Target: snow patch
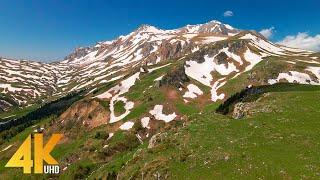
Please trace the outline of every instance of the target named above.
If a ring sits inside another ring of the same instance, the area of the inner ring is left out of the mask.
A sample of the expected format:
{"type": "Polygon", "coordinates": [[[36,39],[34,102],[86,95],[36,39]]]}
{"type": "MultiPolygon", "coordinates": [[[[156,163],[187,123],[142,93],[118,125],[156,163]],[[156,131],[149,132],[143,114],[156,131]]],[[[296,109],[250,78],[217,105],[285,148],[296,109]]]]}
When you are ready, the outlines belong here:
{"type": "Polygon", "coordinates": [[[197,46],[195,47],[190,51],[193,53],[199,50],[199,47],[197,46]]]}
{"type": "Polygon", "coordinates": [[[309,60],[303,60],[297,59],[297,61],[298,61],[311,64],[320,64],[320,62],[312,60],[307,61],[309,60]]]}
{"type": "Polygon", "coordinates": [[[250,63],[250,65],[246,67],[245,71],[249,71],[250,70],[257,64],[261,61],[262,61],[262,57],[254,53],[252,53],[248,48],[244,54],[244,57],[246,61],[250,63]]]}
{"type": "Polygon", "coordinates": [[[0,151],[1,152],[3,152],[7,150],[12,147],[12,145],[8,145],[8,146],[0,151]]]}
{"type": "Polygon", "coordinates": [[[142,127],[145,128],[149,128],[147,129],[151,128],[147,125],[149,125],[150,118],[148,117],[143,117],[141,120],[142,127]]]}
{"type": "MultiPolygon", "coordinates": [[[[222,75],[228,75],[233,72],[239,72],[239,71],[233,63],[228,63],[228,67],[225,66],[225,64],[216,64],[214,61],[215,55],[214,57],[210,57],[207,55],[205,55],[204,58],[205,61],[201,63],[198,63],[194,61],[186,61],[185,72],[188,76],[211,88],[211,97],[212,101],[216,102],[219,99],[224,99],[225,95],[223,94],[224,93],[220,94],[217,93],[218,89],[222,87],[226,82],[220,82],[226,78],[224,78],[217,80],[212,86],[211,83],[213,80],[212,74],[211,76],[212,71],[215,71],[222,75]]],[[[247,54],[247,55],[249,59],[250,60],[255,63],[257,60],[252,58],[256,58],[256,56],[253,56],[253,52],[252,54],[247,54]]],[[[252,68],[254,65],[252,62],[252,68]]],[[[184,100],[185,102],[188,100],[184,100]]]]}
{"type": "Polygon", "coordinates": [[[310,66],[306,68],[306,70],[312,72],[317,78],[319,82],[320,79],[320,67],[316,67],[310,66]]]}
{"type": "Polygon", "coordinates": [[[228,38],[229,37],[225,37],[213,36],[210,36],[202,38],[201,42],[204,44],[208,44],[214,42],[224,40],[228,38]]]}
{"type": "Polygon", "coordinates": [[[149,69],[148,68],[148,72],[153,72],[154,71],[162,68],[170,65],[172,63],[168,63],[168,64],[161,66],[149,69]]]}
{"type": "Polygon", "coordinates": [[[224,85],[225,85],[226,82],[220,82],[222,81],[226,78],[221,78],[223,79],[220,79],[214,83],[211,89],[211,100],[214,102],[218,101],[216,100],[220,100],[224,99],[225,95],[224,93],[218,94],[218,92],[217,92],[219,88],[220,88],[224,85]]]}
{"type": "Polygon", "coordinates": [[[127,99],[123,97],[118,97],[114,99],[115,96],[111,99],[110,104],[110,119],[109,123],[113,123],[121,120],[128,115],[131,111],[130,111],[134,106],[134,102],[130,101],[127,101],[127,99]],[[125,107],[125,112],[119,116],[115,116],[114,110],[114,106],[116,102],[119,102],[117,101],[121,101],[125,103],[124,109],[125,107]]]}
{"type": "Polygon", "coordinates": [[[222,48],[224,49],[220,50],[220,53],[223,52],[229,57],[233,59],[238,62],[239,62],[240,65],[244,64],[243,63],[240,56],[237,55],[229,51],[229,48],[222,48]]]}
{"type": "Polygon", "coordinates": [[[201,89],[197,86],[193,84],[189,84],[187,87],[188,91],[187,90],[183,96],[185,98],[192,98],[192,99],[197,97],[198,95],[202,95],[203,93],[201,89]]]}
{"type": "Polygon", "coordinates": [[[263,50],[268,52],[271,53],[278,55],[285,55],[285,53],[283,53],[285,50],[278,47],[276,45],[266,41],[256,36],[251,34],[252,33],[249,33],[239,38],[240,39],[250,39],[253,44],[260,49],[264,49],[263,50]]]}
{"type": "Polygon", "coordinates": [[[128,130],[132,128],[134,124],[134,122],[129,121],[124,123],[119,127],[119,129],[124,130],[128,130]]]}
{"type": "Polygon", "coordinates": [[[167,123],[175,119],[177,115],[176,114],[175,112],[171,114],[167,115],[166,115],[162,113],[163,109],[163,105],[155,105],[153,110],[151,110],[148,112],[156,118],[154,119],[161,120],[162,120],[166,122],[167,123]]]}
{"type": "Polygon", "coordinates": [[[296,62],[290,61],[285,61],[288,63],[292,64],[296,64],[296,62]]]}
{"type": "Polygon", "coordinates": [[[163,75],[159,77],[154,80],[155,81],[159,81],[165,76],[163,75]]]}
{"type": "Polygon", "coordinates": [[[114,133],[109,133],[109,135],[108,139],[112,138],[114,135],[114,133]]]}
{"type": "Polygon", "coordinates": [[[213,79],[211,73],[214,69],[214,63],[211,59],[207,58],[204,59],[206,60],[202,63],[198,63],[194,61],[186,61],[185,72],[188,76],[198,81],[207,86],[211,86],[211,84],[210,84],[213,79]]]}
{"type": "Polygon", "coordinates": [[[129,91],[130,88],[134,85],[136,80],[139,79],[140,72],[137,72],[137,73],[122,81],[121,82],[121,83],[110,89],[108,91],[97,96],[95,97],[102,99],[109,98],[107,99],[111,98],[110,103],[110,119],[109,123],[113,123],[121,120],[129,114],[131,109],[134,107],[134,103],[130,101],[127,102],[127,99],[124,97],[119,97],[123,94],[129,91]],[[125,107],[124,107],[126,111],[121,115],[117,117],[115,116],[114,109],[114,104],[119,101],[123,101],[125,103],[125,107]]]}
{"type": "MultiPolygon", "coordinates": [[[[289,82],[290,83],[308,84],[315,85],[320,85],[320,83],[312,81],[312,80],[308,74],[295,71],[290,71],[287,73],[279,73],[278,77],[275,79],[269,79],[268,82],[269,84],[273,84],[278,83],[283,79],[289,82]]],[[[312,69],[311,73],[312,72],[317,73],[316,69],[312,69]]],[[[318,75],[319,77],[319,74],[318,75]]]]}

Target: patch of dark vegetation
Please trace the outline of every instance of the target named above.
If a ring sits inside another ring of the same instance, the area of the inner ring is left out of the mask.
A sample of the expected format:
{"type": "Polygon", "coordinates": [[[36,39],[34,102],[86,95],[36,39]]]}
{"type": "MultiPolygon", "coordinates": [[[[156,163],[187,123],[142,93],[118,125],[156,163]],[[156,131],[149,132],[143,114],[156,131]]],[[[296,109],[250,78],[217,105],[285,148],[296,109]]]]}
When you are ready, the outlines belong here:
{"type": "Polygon", "coordinates": [[[1,142],[8,140],[12,137],[21,132],[26,128],[38,122],[43,119],[47,118],[51,116],[59,116],[65,111],[75,102],[81,99],[85,93],[84,89],[82,91],[71,93],[61,98],[54,101],[50,102],[31,112],[17,119],[15,119],[5,122],[7,123],[0,124],[0,136],[1,142]]]}
{"type": "Polygon", "coordinates": [[[235,104],[239,102],[251,102],[257,99],[260,95],[264,93],[264,89],[260,87],[253,87],[251,88],[247,88],[241,91],[234,94],[221,104],[220,104],[216,110],[216,112],[220,113],[225,115],[232,111],[235,104]]]}
{"type": "Polygon", "coordinates": [[[228,58],[228,57],[225,52],[220,52],[222,53],[219,53],[216,57],[218,64],[224,64],[227,68],[228,66],[228,62],[226,61],[228,58]]]}
{"type": "Polygon", "coordinates": [[[216,110],[216,112],[221,114],[226,115],[233,111],[235,104],[239,103],[240,102],[253,102],[255,101],[265,93],[270,92],[278,92],[299,91],[319,91],[320,87],[316,86],[308,85],[295,84],[283,83],[277,83],[279,84],[270,85],[258,86],[256,87],[246,88],[241,91],[236,93],[231,96],[221,104],[220,104],[216,110]]]}
{"type": "Polygon", "coordinates": [[[145,127],[144,129],[141,123],[141,122],[138,122],[134,124],[133,129],[135,133],[142,132],[140,131],[145,131],[145,127]]]}
{"type": "Polygon", "coordinates": [[[136,135],[131,132],[127,132],[119,131],[120,132],[116,132],[112,138],[109,140],[111,141],[108,148],[103,149],[98,152],[98,158],[101,160],[109,160],[107,159],[117,154],[126,151],[131,151],[140,145],[140,143],[136,136],[136,135]]]}
{"type": "Polygon", "coordinates": [[[114,86],[114,82],[110,82],[108,83],[107,83],[104,85],[96,89],[91,93],[94,95],[98,95],[100,93],[105,91],[109,89],[113,86],[114,86]]]}
{"type": "Polygon", "coordinates": [[[125,106],[126,104],[122,101],[116,101],[114,105],[114,109],[115,113],[120,115],[126,112],[125,106]]]}
{"type": "Polygon", "coordinates": [[[108,139],[109,138],[109,134],[105,131],[98,131],[97,133],[96,131],[95,138],[96,139],[108,139]]]}
{"type": "Polygon", "coordinates": [[[190,80],[186,74],[185,75],[185,70],[184,66],[179,66],[181,67],[176,68],[172,71],[165,75],[160,81],[159,87],[160,86],[173,86],[177,88],[178,88],[182,87],[183,83],[187,82],[191,81],[190,80]]]}
{"type": "Polygon", "coordinates": [[[78,180],[84,179],[89,175],[91,171],[91,167],[86,165],[79,165],[76,170],[74,175],[73,179],[80,179],[78,180]]]}
{"type": "Polygon", "coordinates": [[[106,175],[106,180],[116,180],[117,178],[117,173],[114,171],[110,172],[106,175]]]}
{"type": "Polygon", "coordinates": [[[16,107],[14,106],[18,106],[18,105],[15,101],[8,97],[3,94],[0,94],[0,112],[4,112],[11,107],[6,103],[8,103],[13,106],[16,107]]]}

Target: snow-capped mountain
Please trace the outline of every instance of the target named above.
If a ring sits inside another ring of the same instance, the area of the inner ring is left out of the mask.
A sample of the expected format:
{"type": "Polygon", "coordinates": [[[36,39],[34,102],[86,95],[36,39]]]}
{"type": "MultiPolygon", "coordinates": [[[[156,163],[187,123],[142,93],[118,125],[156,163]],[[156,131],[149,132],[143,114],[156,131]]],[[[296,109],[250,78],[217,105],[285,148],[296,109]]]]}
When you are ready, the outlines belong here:
{"type": "MultiPolygon", "coordinates": [[[[1,58],[0,65],[0,90],[1,94],[0,105],[0,109],[6,110],[15,105],[23,106],[33,104],[43,100],[48,100],[63,96],[68,93],[85,88],[94,89],[100,85],[121,79],[130,72],[141,67],[151,66],[171,60],[177,60],[185,57],[187,58],[185,71],[188,76],[212,88],[212,100],[224,99],[224,95],[218,96],[217,90],[230,79],[234,78],[244,72],[251,70],[254,66],[267,57],[272,56],[280,56],[287,57],[292,56],[307,57],[311,55],[311,52],[284,47],[273,44],[257,33],[250,31],[242,31],[217,21],[212,21],[204,24],[190,25],[172,30],[164,30],[148,25],[143,25],[131,33],[125,36],[121,36],[114,40],[110,41],[100,42],[92,47],[84,47],[78,48],[61,62],[51,63],[42,63],[27,61],[19,61],[1,58]],[[216,44],[219,42],[227,42],[208,54],[206,49],[210,49],[210,44],[216,44]],[[222,76],[218,80],[211,76],[213,72],[218,72],[222,76]]],[[[314,70],[316,78],[319,78],[319,74],[314,70]]],[[[313,61],[319,62],[314,57],[313,61]]],[[[269,82],[276,82],[276,79],[269,82]]]]}
{"type": "Polygon", "coordinates": [[[71,91],[76,90],[93,85],[104,83],[121,78],[127,69],[143,64],[156,64],[164,60],[180,57],[186,54],[196,51],[201,45],[224,39],[239,32],[240,31],[228,25],[223,24],[217,21],[213,21],[205,24],[191,25],[173,30],[162,30],[152,26],[147,25],[143,25],[131,33],[125,36],[121,36],[112,41],[101,42],[92,47],[84,47],[78,48],[61,62],[55,63],[43,63],[27,61],[19,61],[3,58],[1,58],[0,81],[0,90],[6,97],[1,100],[4,107],[10,105],[25,105],[31,103],[40,98],[45,99],[52,96],[59,96],[71,91]],[[4,99],[7,99],[6,103],[4,99]]]}
{"type": "Polygon", "coordinates": [[[168,49],[174,47],[176,51],[190,51],[197,48],[202,44],[210,43],[216,41],[225,39],[240,32],[240,31],[234,28],[229,25],[223,24],[217,21],[212,21],[208,23],[196,25],[188,25],[182,28],[171,30],[164,30],[148,25],[143,25],[141,26],[133,32],[125,36],[121,36],[113,41],[100,42],[91,48],[78,48],[70,55],[65,58],[65,63],[78,63],[83,64],[106,59],[111,58],[117,59],[117,62],[122,62],[122,64],[131,63],[142,59],[148,63],[154,64],[162,60],[174,57],[174,52],[168,52],[168,49]]]}

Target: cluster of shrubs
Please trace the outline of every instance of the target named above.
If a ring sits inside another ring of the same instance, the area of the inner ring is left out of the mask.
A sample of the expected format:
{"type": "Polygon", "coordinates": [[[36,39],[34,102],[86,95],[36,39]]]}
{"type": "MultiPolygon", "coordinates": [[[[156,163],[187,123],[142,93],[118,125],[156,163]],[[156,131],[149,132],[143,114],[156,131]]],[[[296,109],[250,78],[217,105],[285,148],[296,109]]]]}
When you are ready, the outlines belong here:
{"type": "Polygon", "coordinates": [[[255,100],[262,94],[265,92],[265,86],[260,86],[262,87],[248,87],[234,94],[221,104],[220,104],[216,110],[217,113],[220,113],[225,115],[232,111],[235,104],[236,104],[239,102],[251,102],[255,100]]]}

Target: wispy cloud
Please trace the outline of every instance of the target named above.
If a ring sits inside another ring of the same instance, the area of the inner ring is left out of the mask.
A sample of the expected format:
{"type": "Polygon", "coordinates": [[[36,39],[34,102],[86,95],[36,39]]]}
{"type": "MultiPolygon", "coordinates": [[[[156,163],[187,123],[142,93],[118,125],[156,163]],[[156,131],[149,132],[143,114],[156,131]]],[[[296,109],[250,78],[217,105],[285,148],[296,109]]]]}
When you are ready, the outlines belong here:
{"type": "Polygon", "coordinates": [[[296,35],[292,35],[286,36],[282,41],[276,42],[279,44],[284,45],[290,47],[298,48],[303,49],[315,51],[320,51],[320,34],[314,36],[310,36],[307,32],[300,32],[296,35]]]}
{"type": "Polygon", "coordinates": [[[230,17],[234,15],[234,13],[232,11],[228,10],[229,11],[225,11],[223,14],[224,17],[230,17]]]}
{"type": "Polygon", "coordinates": [[[271,28],[263,29],[261,30],[260,33],[261,34],[266,38],[268,39],[271,38],[274,33],[275,28],[273,27],[269,27],[271,28]]]}

